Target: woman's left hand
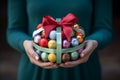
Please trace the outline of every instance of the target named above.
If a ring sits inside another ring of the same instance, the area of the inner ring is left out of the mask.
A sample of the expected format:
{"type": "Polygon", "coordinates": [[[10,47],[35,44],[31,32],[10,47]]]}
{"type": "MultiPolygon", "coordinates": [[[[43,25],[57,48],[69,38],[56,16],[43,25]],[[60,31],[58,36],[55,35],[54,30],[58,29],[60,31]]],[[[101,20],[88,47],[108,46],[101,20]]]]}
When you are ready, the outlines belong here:
{"type": "Polygon", "coordinates": [[[69,67],[73,67],[79,65],[79,64],[87,62],[89,58],[93,51],[97,48],[98,44],[99,43],[95,40],[88,40],[87,42],[86,40],[86,45],[84,50],[82,51],[80,55],[80,59],[75,61],[71,61],[60,64],[59,66],[68,68],[69,67]]]}

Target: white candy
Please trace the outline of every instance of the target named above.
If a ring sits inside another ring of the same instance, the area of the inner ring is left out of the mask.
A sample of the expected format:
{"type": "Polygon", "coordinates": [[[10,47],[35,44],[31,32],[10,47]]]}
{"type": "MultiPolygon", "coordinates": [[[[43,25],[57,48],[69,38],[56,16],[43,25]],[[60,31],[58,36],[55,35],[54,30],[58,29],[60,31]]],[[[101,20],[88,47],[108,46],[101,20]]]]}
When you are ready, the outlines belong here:
{"type": "Polygon", "coordinates": [[[41,36],[40,35],[36,35],[34,38],[34,42],[37,43],[38,43],[41,38],[41,36]]]}
{"type": "Polygon", "coordinates": [[[33,32],[33,37],[36,37],[34,36],[40,33],[40,32],[44,30],[42,27],[38,29],[33,32]]]}

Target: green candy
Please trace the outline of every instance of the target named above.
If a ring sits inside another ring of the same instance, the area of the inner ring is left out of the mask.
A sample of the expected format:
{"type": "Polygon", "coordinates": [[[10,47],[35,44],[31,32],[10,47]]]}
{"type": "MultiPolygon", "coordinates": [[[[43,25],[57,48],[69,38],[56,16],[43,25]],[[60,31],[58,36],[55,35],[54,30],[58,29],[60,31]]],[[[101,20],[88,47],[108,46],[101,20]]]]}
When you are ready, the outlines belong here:
{"type": "Polygon", "coordinates": [[[74,60],[78,59],[79,55],[77,52],[72,52],[71,55],[71,59],[74,60]]]}
{"type": "Polygon", "coordinates": [[[48,53],[44,52],[42,54],[41,52],[41,57],[42,61],[46,61],[44,62],[48,61],[48,53]]]}

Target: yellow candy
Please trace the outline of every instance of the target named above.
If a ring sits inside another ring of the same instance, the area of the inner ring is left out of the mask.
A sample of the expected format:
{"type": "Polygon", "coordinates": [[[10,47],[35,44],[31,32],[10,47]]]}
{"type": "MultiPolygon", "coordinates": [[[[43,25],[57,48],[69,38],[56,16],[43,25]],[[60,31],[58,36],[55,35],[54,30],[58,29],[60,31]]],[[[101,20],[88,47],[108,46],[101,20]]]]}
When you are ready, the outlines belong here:
{"type": "Polygon", "coordinates": [[[57,48],[56,47],[56,41],[54,40],[50,40],[48,43],[48,48],[53,49],[57,48]]]}
{"type": "Polygon", "coordinates": [[[83,38],[82,36],[78,35],[77,38],[80,44],[81,43],[82,43],[84,39],[83,38]]]}
{"type": "Polygon", "coordinates": [[[48,60],[51,62],[55,62],[56,60],[56,55],[54,53],[50,53],[48,56],[48,60]]]}

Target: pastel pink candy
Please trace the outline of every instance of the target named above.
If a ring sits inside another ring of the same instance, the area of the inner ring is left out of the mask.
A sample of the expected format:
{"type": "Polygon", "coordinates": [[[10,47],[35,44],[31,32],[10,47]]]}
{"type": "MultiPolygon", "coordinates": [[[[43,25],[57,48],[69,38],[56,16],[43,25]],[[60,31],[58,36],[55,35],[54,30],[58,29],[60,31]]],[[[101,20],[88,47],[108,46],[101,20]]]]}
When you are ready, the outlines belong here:
{"type": "Polygon", "coordinates": [[[66,40],[63,40],[63,47],[66,48],[70,47],[70,42],[66,40]]]}
{"type": "Polygon", "coordinates": [[[34,38],[34,42],[37,43],[39,43],[39,41],[41,38],[41,36],[40,35],[36,35],[34,38]]]}

